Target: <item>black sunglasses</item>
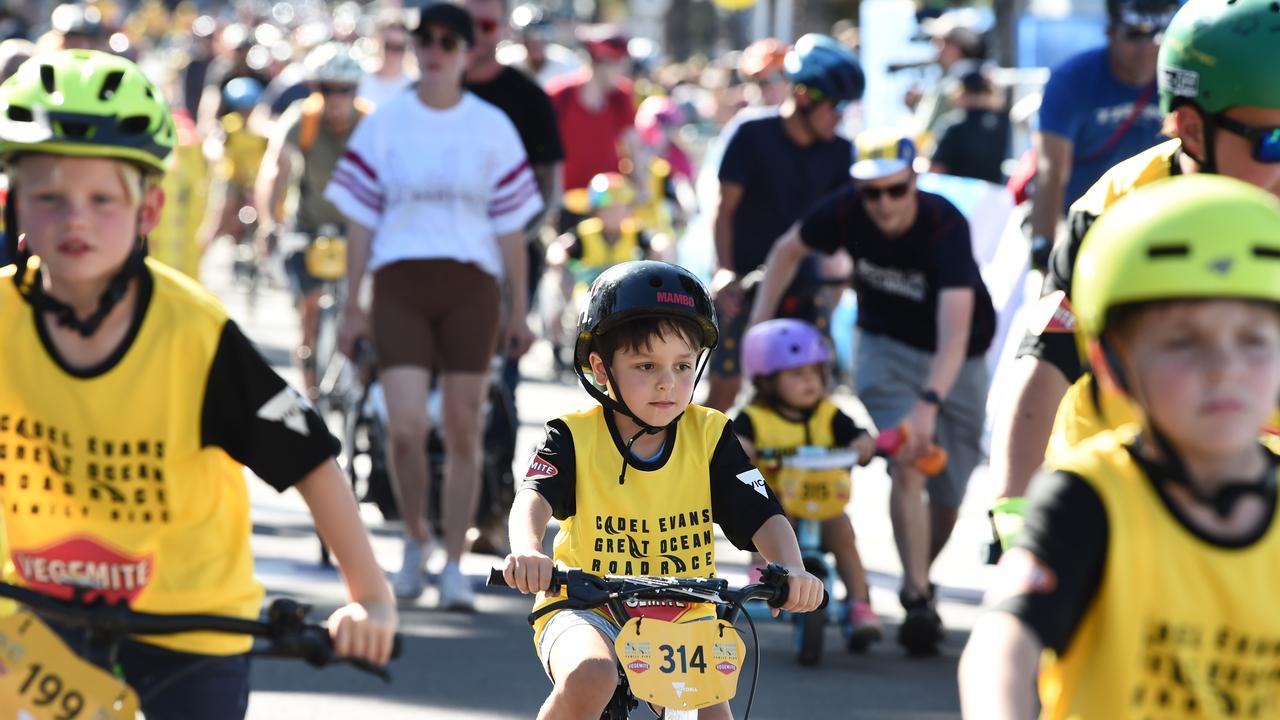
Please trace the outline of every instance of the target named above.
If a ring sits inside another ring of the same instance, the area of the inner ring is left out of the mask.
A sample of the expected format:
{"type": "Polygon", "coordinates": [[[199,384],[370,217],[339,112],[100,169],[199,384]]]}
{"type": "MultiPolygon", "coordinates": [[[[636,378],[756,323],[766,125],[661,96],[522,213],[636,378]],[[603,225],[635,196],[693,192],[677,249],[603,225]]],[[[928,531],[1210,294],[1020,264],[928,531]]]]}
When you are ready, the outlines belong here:
{"type": "Polygon", "coordinates": [[[1223,115],[1215,115],[1214,121],[1218,127],[1248,140],[1252,147],[1252,156],[1255,161],[1266,163],[1280,163],[1280,127],[1261,127],[1251,126],[1223,115]]]}
{"type": "Polygon", "coordinates": [[[874,202],[879,200],[883,195],[887,195],[891,198],[896,199],[900,199],[906,196],[910,188],[911,184],[910,179],[896,184],[884,187],[880,187],[863,185],[859,186],[858,191],[861,196],[865,201],[874,202]]]}
{"type": "Polygon", "coordinates": [[[417,40],[419,49],[426,49],[431,48],[437,45],[445,52],[450,53],[454,52],[459,47],[461,40],[458,35],[448,32],[435,33],[424,30],[417,33],[417,40]]]}
{"type": "Polygon", "coordinates": [[[354,85],[332,84],[319,84],[316,89],[320,94],[326,96],[330,95],[349,94],[354,93],[356,89],[354,85]]]}
{"type": "Polygon", "coordinates": [[[1131,25],[1122,25],[1120,35],[1129,42],[1138,42],[1142,41],[1159,42],[1164,33],[1164,29],[1157,27],[1143,27],[1131,25]]]}

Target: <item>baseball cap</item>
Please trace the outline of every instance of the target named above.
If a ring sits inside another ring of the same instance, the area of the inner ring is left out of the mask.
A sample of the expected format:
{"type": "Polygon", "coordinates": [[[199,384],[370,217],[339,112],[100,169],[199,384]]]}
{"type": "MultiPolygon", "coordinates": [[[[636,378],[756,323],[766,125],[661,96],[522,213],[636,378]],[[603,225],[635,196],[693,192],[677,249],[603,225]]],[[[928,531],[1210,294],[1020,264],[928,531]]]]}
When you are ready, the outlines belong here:
{"type": "Polygon", "coordinates": [[[583,46],[593,59],[606,60],[622,60],[630,57],[628,47],[629,37],[619,26],[612,24],[580,25],[575,32],[576,38],[583,46]]]}
{"type": "Polygon", "coordinates": [[[855,141],[856,161],[850,169],[851,176],[856,180],[874,180],[893,175],[911,167],[916,155],[916,147],[914,141],[900,130],[892,127],[867,129],[858,134],[855,141]]]}
{"type": "Polygon", "coordinates": [[[975,14],[964,10],[957,10],[944,13],[938,17],[923,19],[920,24],[923,34],[928,37],[955,43],[966,55],[977,56],[982,54],[983,46],[982,35],[980,31],[981,21],[975,14]]]}
{"type": "Polygon", "coordinates": [[[412,32],[416,37],[429,25],[438,25],[457,35],[472,47],[475,43],[473,21],[471,15],[462,7],[449,2],[436,2],[421,8],[417,11],[418,19],[415,25],[411,18],[407,24],[412,28],[412,32]]]}

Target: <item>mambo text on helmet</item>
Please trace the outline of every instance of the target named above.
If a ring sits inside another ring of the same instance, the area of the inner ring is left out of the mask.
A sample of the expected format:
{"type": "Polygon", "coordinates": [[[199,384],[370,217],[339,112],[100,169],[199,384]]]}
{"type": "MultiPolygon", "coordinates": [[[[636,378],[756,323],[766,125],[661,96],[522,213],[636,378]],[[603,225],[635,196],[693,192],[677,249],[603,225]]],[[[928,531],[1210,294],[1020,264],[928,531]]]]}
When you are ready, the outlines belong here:
{"type": "Polygon", "coordinates": [[[658,291],[656,294],[657,301],[667,303],[683,305],[691,308],[695,306],[695,302],[692,296],[684,294],[664,291],[658,291]]]}

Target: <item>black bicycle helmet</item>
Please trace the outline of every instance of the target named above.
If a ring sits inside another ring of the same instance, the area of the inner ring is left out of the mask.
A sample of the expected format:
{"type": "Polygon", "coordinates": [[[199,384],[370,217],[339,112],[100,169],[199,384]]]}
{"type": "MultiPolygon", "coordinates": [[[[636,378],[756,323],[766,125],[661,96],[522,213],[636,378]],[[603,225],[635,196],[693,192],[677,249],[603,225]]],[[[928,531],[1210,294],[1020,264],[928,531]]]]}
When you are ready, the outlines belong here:
{"type": "MultiPolygon", "coordinates": [[[[607,409],[622,413],[637,423],[642,429],[629,439],[619,482],[624,482],[630,447],[641,434],[655,434],[666,429],[650,425],[633,413],[621,396],[611,397],[588,378],[590,353],[598,350],[597,339],[626,322],[643,318],[678,318],[692,321],[701,331],[700,350],[713,350],[718,345],[718,331],[714,306],[709,292],[699,279],[685,268],[659,261],[633,261],[619,264],[603,272],[591,286],[586,307],[579,319],[575,351],[575,370],[584,389],[607,409]]],[[[710,353],[702,353],[695,378],[695,386],[706,366],[710,353]]],[[[617,386],[611,370],[606,363],[605,371],[610,384],[617,386]]],[[[680,420],[678,415],[666,428],[680,420]]]]}

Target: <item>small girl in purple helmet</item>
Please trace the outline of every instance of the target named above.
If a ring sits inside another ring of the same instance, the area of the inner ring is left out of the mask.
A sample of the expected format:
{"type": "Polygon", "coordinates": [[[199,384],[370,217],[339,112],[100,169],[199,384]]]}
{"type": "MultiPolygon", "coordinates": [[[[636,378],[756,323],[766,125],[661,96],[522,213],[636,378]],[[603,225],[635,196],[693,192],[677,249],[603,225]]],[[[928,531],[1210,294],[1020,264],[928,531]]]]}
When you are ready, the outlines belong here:
{"type": "MultiPolygon", "coordinates": [[[[741,359],[743,375],[753,383],[752,399],[733,419],[734,429],[749,457],[758,465],[771,485],[775,478],[761,458],[784,456],[802,447],[849,448],[857,453],[860,466],[868,463],[876,452],[874,436],[838,408],[828,395],[827,380],[833,354],[825,337],[810,323],[795,319],[775,319],[753,326],[744,336],[741,359]]],[[[870,606],[866,574],[857,550],[853,528],[847,513],[822,521],[822,542],[835,556],[837,573],[846,588],[849,606],[849,649],[860,651],[881,637],[880,621],[870,606]]]]}

